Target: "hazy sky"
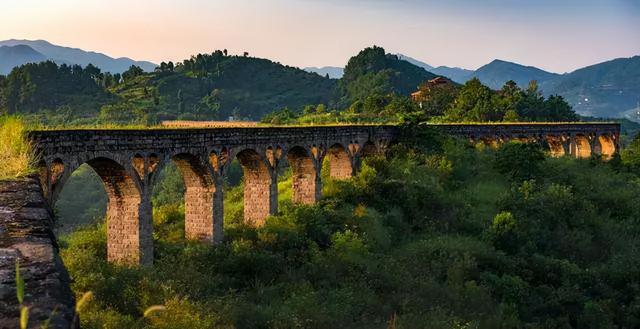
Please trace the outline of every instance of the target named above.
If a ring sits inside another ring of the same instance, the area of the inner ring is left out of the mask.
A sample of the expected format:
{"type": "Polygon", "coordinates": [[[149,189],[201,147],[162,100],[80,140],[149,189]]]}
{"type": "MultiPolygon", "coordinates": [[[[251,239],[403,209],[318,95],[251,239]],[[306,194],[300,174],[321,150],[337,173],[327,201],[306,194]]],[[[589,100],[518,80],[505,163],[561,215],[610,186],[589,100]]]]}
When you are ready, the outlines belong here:
{"type": "Polygon", "coordinates": [[[363,48],[375,44],[383,47],[389,52],[405,54],[434,65],[459,66],[474,69],[497,58],[535,66],[557,72],[563,72],[617,57],[640,55],[640,0],[437,0],[179,0],[0,0],[0,39],[45,39],[53,43],[102,52],[115,57],[123,56],[153,61],[180,60],[195,53],[227,48],[232,54],[247,51],[253,56],[264,57],[293,66],[343,66],[349,58],[363,48]]]}

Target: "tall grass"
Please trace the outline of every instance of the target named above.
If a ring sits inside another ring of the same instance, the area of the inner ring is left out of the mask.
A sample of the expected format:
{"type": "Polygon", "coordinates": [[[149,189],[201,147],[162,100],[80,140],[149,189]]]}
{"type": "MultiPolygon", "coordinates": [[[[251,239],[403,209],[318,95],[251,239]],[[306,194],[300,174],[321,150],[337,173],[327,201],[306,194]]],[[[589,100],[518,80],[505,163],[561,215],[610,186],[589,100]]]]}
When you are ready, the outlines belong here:
{"type": "Polygon", "coordinates": [[[0,165],[0,180],[13,179],[30,173],[34,170],[35,164],[35,157],[34,150],[26,135],[26,129],[25,125],[19,118],[12,116],[0,116],[0,158],[2,162],[0,165]]]}

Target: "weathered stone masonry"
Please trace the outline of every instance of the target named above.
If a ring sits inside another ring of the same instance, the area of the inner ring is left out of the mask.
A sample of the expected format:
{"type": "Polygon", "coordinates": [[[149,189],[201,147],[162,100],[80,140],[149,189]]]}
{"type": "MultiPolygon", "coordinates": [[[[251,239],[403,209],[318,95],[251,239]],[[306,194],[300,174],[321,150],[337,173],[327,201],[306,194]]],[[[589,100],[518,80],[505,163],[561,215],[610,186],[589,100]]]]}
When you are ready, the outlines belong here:
{"type": "Polygon", "coordinates": [[[70,280],[58,254],[56,241],[52,231],[53,221],[47,202],[43,196],[37,177],[30,177],[22,179],[9,181],[0,181],[0,328],[19,328],[19,317],[20,311],[16,294],[15,269],[17,260],[20,265],[20,272],[25,281],[24,305],[30,308],[28,328],[40,328],[43,323],[49,320],[49,328],[70,328],[73,322],[75,302],[69,286],[70,280]]]}
{"type": "Polygon", "coordinates": [[[319,200],[322,186],[320,175],[323,161],[328,152],[331,176],[338,179],[350,178],[366,147],[384,148],[397,134],[397,128],[390,126],[342,126],[336,127],[180,129],[172,130],[103,130],[35,131],[30,134],[42,156],[40,173],[43,189],[51,205],[55,203],[64,183],[81,164],[86,163],[94,169],[102,179],[109,198],[107,213],[108,261],[126,264],[151,264],[153,259],[151,204],[150,195],[158,172],[170,161],[175,162],[185,181],[185,236],[189,239],[217,243],[223,239],[223,214],[222,177],[227,166],[233,158],[238,158],[244,172],[244,219],[250,225],[262,225],[266,217],[277,212],[277,168],[285,158],[291,167],[293,176],[293,202],[311,204],[319,200]]]}
{"type": "Polygon", "coordinates": [[[611,158],[619,149],[620,124],[616,123],[524,123],[520,124],[440,124],[435,127],[447,134],[468,138],[471,142],[482,142],[489,145],[496,145],[514,140],[539,143],[544,145],[549,151],[552,156],[559,156],[568,155],[578,158],[587,158],[593,155],[598,155],[606,159],[611,158]]]}
{"type": "MultiPolygon", "coordinates": [[[[172,160],[178,166],[185,183],[185,234],[188,239],[217,243],[223,239],[223,211],[222,178],[230,161],[236,157],[242,166],[244,175],[244,220],[251,225],[262,225],[267,216],[277,212],[277,168],[285,158],[292,169],[293,202],[311,204],[320,198],[322,189],[321,172],[323,161],[328,159],[330,176],[336,179],[347,179],[357,171],[361,157],[371,154],[383,154],[388,145],[396,141],[399,134],[399,128],[394,126],[336,126],[329,127],[231,128],[197,129],[35,131],[29,134],[42,156],[40,174],[43,190],[50,204],[54,204],[64,184],[74,170],[84,163],[90,165],[102,179],[109,198],[107,217],[109,261],[126,264],[151,264],[153,259],[151,204],[150,195],[159,170],[172,160]]],[[[445,124],[433,126],[444,133],[496,145],[514,139],[544,144],[554,156],[569,155],[577,157],[587,157],[597,153],[608,159],[618,150],[619,124],[498,124],[476,125],[445,124]]]]}

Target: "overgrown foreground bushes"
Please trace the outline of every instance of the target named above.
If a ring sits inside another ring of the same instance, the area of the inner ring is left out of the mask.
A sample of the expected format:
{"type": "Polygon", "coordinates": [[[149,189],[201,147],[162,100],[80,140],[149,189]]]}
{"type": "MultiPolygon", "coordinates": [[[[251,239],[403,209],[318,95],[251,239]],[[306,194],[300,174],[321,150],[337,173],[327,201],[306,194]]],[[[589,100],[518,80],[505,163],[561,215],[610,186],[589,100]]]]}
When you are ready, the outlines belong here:
{"type": "Polygon", "coordinates": [[[10,179],[22,176],[32,171],[33,167],[34,156],[32,148],[25,136],[25,126],[19,118],[11,116],[0,115],[0,180],[6,179],[10,179]]]}
{"type": "Polygon", "coordinates": [[[106,264],[106,241],[104,225],[90,226],[62,238],[62,255],[73,279],[73,289],[78,296],[91,290],[95,298],[80,311],[83,328],[587,328],[640,327],[640,208],[640,180],[635,171],[617,159],[605,164],[596,159],[585,160],[541,158],[542,150],[521,144],[509,144],[498,151],[430,137],[421,148],[394,147],[389,158],[369,158],[357,176],[345,182],[325,181],[323,200],[317,206],[294,206],[284,199],[290,195],[290,179],[281,182],[281,214],[269,218],[265,226],[256,230],[241,225],[242,203],[241,186],[230,189],[225,195],[226,242],[215,248],[183,240],[183,208],[179,201],[180,182],[173,173],[168,173],[155,202],[155,267],[135,270],[106,264]],[[166,305],[166,309],[143,318],[142,314],[149,305],[166,305]]]}

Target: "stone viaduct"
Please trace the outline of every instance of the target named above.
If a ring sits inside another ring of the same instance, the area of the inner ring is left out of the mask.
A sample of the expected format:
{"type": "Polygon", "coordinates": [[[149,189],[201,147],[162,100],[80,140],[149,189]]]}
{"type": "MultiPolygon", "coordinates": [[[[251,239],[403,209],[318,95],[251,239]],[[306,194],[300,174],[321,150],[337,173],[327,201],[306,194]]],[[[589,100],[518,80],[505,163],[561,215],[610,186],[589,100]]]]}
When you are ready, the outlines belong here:
{"type": "MultiPolygon", "coordinates": [[[[383,154],[388,146],[400,138],[400,128],[396,126],[360,126],[219,128],[203,129],[94,130],[31,131],[30,137],[41,157],[39,168],[42,189],[49,204],[53,206],[66,181],[79,166],[86,163],[101,177],[109,199],[107,210],[107,260],[117,263],[132,265],[150,265],[153,259],[151,192],[159,171],[172,160],[182,174],[185,185],[185,238],[212,244],[220,243],[223,238],[223,176],[232,159],[237,158],[243,170],[244,182],[244,221],[250,225],[260,226],[266,217],[277,212],[277,169],[285,159],[292,171],[293,202],[307,204],[315,203],[322,195],[321,171],[323,163],[328,164],[330,176],[335,179],[347,179],[357,171],[362,157],[374,154],[383,154]]],[[[444,133],[494,145],[514,139],[545,144],[553,156],[570,155],[577,157],[590,157],[593,153],[609,159],[618,149],[619,124],[493,124],[479,125],[445,124],[432,126],[444,133]]]]}

